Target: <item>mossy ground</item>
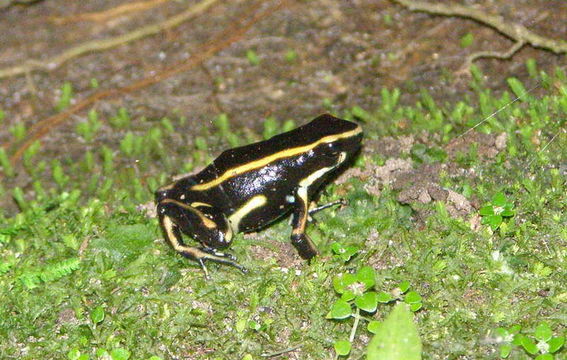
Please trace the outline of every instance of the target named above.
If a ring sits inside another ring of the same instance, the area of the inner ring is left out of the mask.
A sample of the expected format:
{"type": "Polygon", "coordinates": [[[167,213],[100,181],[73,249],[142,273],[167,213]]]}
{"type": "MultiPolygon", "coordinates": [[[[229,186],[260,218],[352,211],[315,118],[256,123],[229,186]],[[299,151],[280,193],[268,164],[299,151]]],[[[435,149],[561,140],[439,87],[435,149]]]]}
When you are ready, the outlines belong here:
{"type": "MultiPolygon", "coordinates": [[[[125,108],[112,125],[122,140],[113,148],[89,146],[84,158],[62,163],[37,160],[38,149],[29,152],[23,163],[28,176],[34,179],[33,191],[2,187],[3,196],[13,196],[21,210],[16,216],[0,215],[0,353],[3,359],[76,358],[80,356],[146,359],[156,355],[164,359],[225,359],[260,358],[264,354],[301,346],[279,358],[302,359],[331,359],[333,342],[348,337],[351,321],[332,321],[325,318],[337,296],[332,287],[332,277],[370,264],[377,269],[377,290],[391,291],[400,281],[408,281],[423,298],[423,307],[415,315],[427,359],[481,359],[497,357],[500,345],[493,330],[519,324],[529,333],[541,322],[547,322],[558,336],[565,331],[567,294],[564,284],[567,252],[565,168],[567,93],[566,75],[559,69],[556,74],[538,76],[539,91],[525,95],[520,83],[510,80],[510,90],[496,95],[483,87],[481,73],[471,82],[472,95],[455,104],[438,104],[424,91],[418,104],[401,107],[395,91],[383,91],[381,108],[365,111],[356,106],[336,113],[362,122],[368,142],[410,135],[418,139],[412,151],[398,156],[412,161],[414,169],[426,164],[447,164],[437,180],[440,186],[463,195],[475,206],[464,218],[450,216],[444,201],[405,204],[398,201],[399,190],[381,182],[376,193],[368,190],[369,174],[328,186],[322,193],[321,202],[347,197],[350,206],[322,212],[308,231],[323,254],[309,265],[296,259],[288,240],[289,225],[284,220],[254,236],[237,236],[231,250],[251,272],[245,276],[232,268],[210,265],[211,279],[207,281],[197,266],[174,253],[161,239],[157,221],[138,210],[140,204],[151,201],[153,190],[168,181],[170,175],[182,173],[206,164],[219,149],[261,139],[261,135],[228,128],[229,118],[216,119],[217,130],[200,136],[175,132],[184,119],[137,120],[132,128],[125,108]],[[488,119],[474,130],[485,134],[507,134],[506,146],[491,158],[483,157],[474,143],[454,156],[447,155],[449,144],[483,119],[488,119]],[[472,225],[480,207],[501,191],[514,206],[515,214],[493,231],[486,225],[472,225]],[[346,263],[331,253],[332,242],[359,246],[359,254],[346,263]],[[509,104],[519,94],[520,100],[509,104]]],[[[353,165],[363,172],[381,166],[388,158],[379,147],[367,147],[353,165]]],[[[361,357],[371,333],[359,328],[350,359],[361,357]]],[[[270,136],[295,125],[291,122],[268,119],[263,136],[270,136]]],[[[391,305],[380,305],[377,312],[366,317],[380,319],[391,310],[391,305]]],[[[78,131],[89,145],[95,144],[87,128],[78,131]]],[[[510,355],[515,358],[530,358],[518,347],[510,355]]]]}

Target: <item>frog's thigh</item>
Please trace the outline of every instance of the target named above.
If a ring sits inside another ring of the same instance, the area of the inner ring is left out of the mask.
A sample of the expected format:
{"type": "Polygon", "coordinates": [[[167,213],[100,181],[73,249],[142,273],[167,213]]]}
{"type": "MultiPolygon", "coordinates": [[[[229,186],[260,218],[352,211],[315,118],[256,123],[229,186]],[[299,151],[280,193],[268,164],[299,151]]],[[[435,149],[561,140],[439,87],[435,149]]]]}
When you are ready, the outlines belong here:
{"type": "Polygon", "coordinates": [[[292,243],[302,258],[309,259],[317,255],[317,249],[305,232],[308,218],[308,214],[309,204],[307,187],[299,187],[296,192],[295,207],[292,220],[292,224],[293,228],[291,238],[292,243]]]}
{"type": "Polygon", "coordinates": [[[195,247],[185,245],[182,240],[181,232],[170,216],[160,214],[160,223],[164,232],[165,237],[168,242],[177,252],[183,256],[199,263],[208,278],[208,272],[204,264],[205,260],[233,266],[246,273],[246,269],[234,261],[234,258],[225,254],[195,247]]]}

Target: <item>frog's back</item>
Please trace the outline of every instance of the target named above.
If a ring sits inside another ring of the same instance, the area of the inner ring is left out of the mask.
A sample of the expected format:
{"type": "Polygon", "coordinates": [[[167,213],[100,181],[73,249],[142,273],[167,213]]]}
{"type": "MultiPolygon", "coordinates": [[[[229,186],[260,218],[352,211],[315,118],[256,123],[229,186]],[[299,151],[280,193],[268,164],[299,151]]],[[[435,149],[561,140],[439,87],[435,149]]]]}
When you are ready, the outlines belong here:
{"type": "Polygon", "coordinates": [[[227,150],[220,154],[218,158],[210,165],[220,174],[245,164],[250,164],[256,161],[265,160],[271,158],[277,159],[292,156],[296,153],[300,153],[320,142],[330,142],[334,141],[334,137],[359,129],[358,125],[349,121],[340,119],[328,114],[325,114],[318,117],[306,124],[293,130],[275,136],[267,140],[232,149],[227,150]]]}

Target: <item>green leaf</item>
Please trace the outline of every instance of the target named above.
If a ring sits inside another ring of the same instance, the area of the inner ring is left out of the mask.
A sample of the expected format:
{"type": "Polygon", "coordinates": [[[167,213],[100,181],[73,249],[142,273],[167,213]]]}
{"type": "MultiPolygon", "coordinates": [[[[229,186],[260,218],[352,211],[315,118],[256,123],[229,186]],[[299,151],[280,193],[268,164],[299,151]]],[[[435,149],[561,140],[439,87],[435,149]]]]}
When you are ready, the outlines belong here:
{"type": "Polygon", "coordinates": [[[554,353],[558,351],[564,344],[565,341],[565,337],[561,336],[562,337],[554,337],[552,338],[547,342],[549,346],[549,353],[554,353]]]}
{"type": "Polygon", "coordinates": [[[357,281],[357,279],[355,275],[347,273],[341,275],[334,278],[333,279],[333,286],[336,292],[340,294],[341,294],[348,290],[347,287],[357,281]]]}
{"type": "Polygon", "coordinates": [[[503,358],[507,358],[511,352],[512,348],[512,345],[510,344],[505,344],[500,347],[500,357],[503,358]]]}
{"type": "Polygon", "coordinates": [[[105,312],[103,307],[102,306],[98,306],[90,312],[90,317],[93,323],[97,324],[103,321],[105,317],[105,312]]]}
{"type": "Polygon", "coordinates": [[[406,294],[404,301],[409,304],[421,302],[422,301],[422,297],[416,292],[415,291],[411,291],[406,294]]]}
{"type": "Polygon", "coordinates": [[[548,353],[546,354],[541,354],[536,357],[535,360],[554,360],[554,356],[548,353]]]}
{"type": "Polygon", "coordinates": [[[504,217],[509,217],[514,216],[515,212],[512,210],[510,206],[505,206],[503,211],[499,214],[504,217]]]}
{"type": "Polygon", "coordinates": [[[377,301],[381,303],[387,303],[392,301],[393,300],[394,300],[393,296],[389,293],[382,291],[377,294],[377,301]]]}
{"type": "Polygon", "coordinates": [[[338,319],[344,319],[350,317],[352,314],[352,309],[350,304],[345,301],[341,299],[338,299],[332,307],[330,312],[328,313],[327,318],[338,319]]]}
{"type": "Polygon", "coordinates": [[[340,340],[336,342],[335,341],[334,348],[336,352],[339,356],[345,356],[349,354],[351,350],[351,343],[347,340],[340,340]]]}
{"type": "Polygon", "coordinates": [[[420,302],[416,303],[414,303],[410,304],[410,309],[412,312],[416,312],[422,308],[423,304],[420,302]]]}
{"type": "Polygon", "coordinates": [[[535,354],[538,352],[538,349],[536,345],[531,339],[526,336],[523,336],[521,339],[521,345],[525,350],[527,352],[530,354],[534,355],[535,354]]]}
{"type": "Polygon", "coordinates": [[[509,335],[509,331],[506,329],[501,327],[494,330],[494,331],[497,336],[504,338],[508,336],[509,335]]]}
{"type": "Polygon", "coordinates": [[[127,349],[121,348],[116,348],[118,349],[113,349],[111,352],[111,356],[112,360],[126,360],[130,358],[131,353],[127,349]]]}
{"type": "Polygon", "coordinates": [[[376,311],[378,302],[378,296],[376,292],[368,292],[359,297],[358,296],[355,300],[355,305],[360,309],[367,312],[372,312],[376,311]]]}
{"type": "Polygon", "coordinates": [[[353,300],[356,296],[353,291],[347,290],[341,295],[341,299],[348,302],[349,301],[353,300]]]}
{"type": "Polygon", "coordinates": [[[80,356],[81,355],[80,351],[76,348],[75,348],[71,350],[67,353],[67,358],[70,360],[77,360],[80,356]]]}
{"type": "Polygon", "coordinates": [[[422,346],[415,323],[413,321],[413,315],[408,309],[407,304],[399,303],[386,318],[371,341],[368,347],[367,360],[421,360],[421,350],[422,346]]]}
{"type": "Polygon", "coordinates": [[[344,252],[340,255],[344,262],[346,262],[350,260],[352,256],[354,256],[359,250],[359,248],[355,246],[349,245],[344,248],[344,252]]]}
{"type": "Polygon", "coordinates": [[[540,323],[536,328],[534,335],[537,340],[544,341],[546,342],[551,339],[551,338],[553,334],[552,330],[547,323],[540,323]]]}
{"type": "Polygon", "coordinates": [[[368,266],[364,266],[357,272],[356,276],[357,280],[361,282],[365,285],[365,289],[368,289],[372,288],[375,284],[375,271],[372,267],[368,266]]]}
{"type": "Polygon", "coordinates": [[[502,216],[498,215],[492,215],[484,218],[483,217],[483,221],[480,223],[487,224],[493,229],[491,230],[496,230],[502,223],[503,219],[502,216]],[[485,220],[486,218],[486,221],[484,221],[485,220]]]}
{"type": "Polygon", "coordinates": [[[409,290],[410,286],[410,282],[408,281],[402,281],[398,286],[399,290],[400,288],[401,293],[404,293],[409,290]]]}
{"type": "Polygon", "coordinates": [[[382,324],[381,322],[374,320],[373,320],[368,323],[367,328],[368,331],[374,334],[376,334],[379,328],[382,324]]]}
{"type": "Polygon", "coordinates": [[[502,207],[506,205],[506,199],[505,195],[501,192],[500,192],[496,194],[495,194],[492,199],[492,205],[494,206],[498,206],[502,207]]]}
{"type": "Polygon", "coordinates": [[[513,325],[513,326],[509,328],[509,333],[514,334],[516,334],[520,332],[521,328],[521,326],[519,325],[513,325]]]}
{"type": "Polygon", "coordinates": [[[479,212],[481,216],[489,216],[494,214],[494,209],[492,205],[487,205],[483,207],[482,207],[479,212]]]}
{"type": "Polygon", "coordinates": [[[519,346],[523,345],[522,344],[523,338],[525,337],[523,334],[519,334],[519,333],[515,335],[511,343],[514,345],[519,346]]]}

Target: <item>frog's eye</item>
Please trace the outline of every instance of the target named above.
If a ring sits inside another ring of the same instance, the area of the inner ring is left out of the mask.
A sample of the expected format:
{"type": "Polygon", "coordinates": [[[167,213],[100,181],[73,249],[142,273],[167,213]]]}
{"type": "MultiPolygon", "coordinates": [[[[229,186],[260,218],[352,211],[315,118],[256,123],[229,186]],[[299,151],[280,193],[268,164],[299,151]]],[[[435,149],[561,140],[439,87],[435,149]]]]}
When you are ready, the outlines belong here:
{"type": "Polygon", "coordinates": [[[158,203],[159,202],[168,197],[168,193],[167,190],[158,190],[155,192],[155,196],[158,203]]]}

